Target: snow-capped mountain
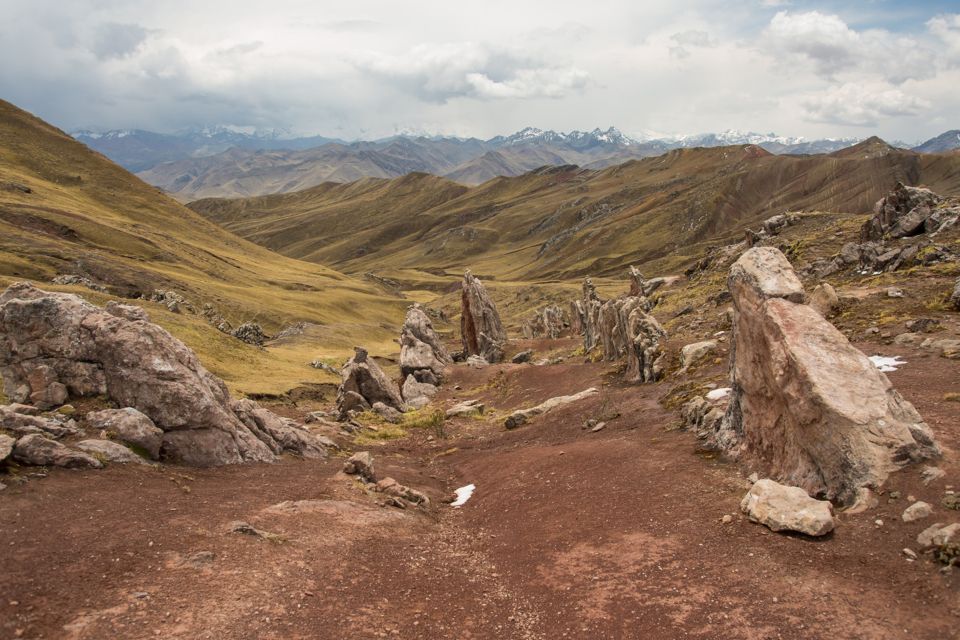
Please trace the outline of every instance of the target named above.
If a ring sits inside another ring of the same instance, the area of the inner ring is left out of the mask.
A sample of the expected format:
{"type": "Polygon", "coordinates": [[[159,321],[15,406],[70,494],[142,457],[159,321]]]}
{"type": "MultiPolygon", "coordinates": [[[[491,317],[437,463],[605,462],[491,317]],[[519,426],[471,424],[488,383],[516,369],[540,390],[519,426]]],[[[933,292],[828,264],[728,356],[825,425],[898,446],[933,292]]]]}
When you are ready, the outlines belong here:
{"type": "Polygon", "coordinates": [[[913,148],[914,151],[925,153],[934,153],[945,152],[960,149],[960,130],[950,130],[923,143],[913,148]]]}

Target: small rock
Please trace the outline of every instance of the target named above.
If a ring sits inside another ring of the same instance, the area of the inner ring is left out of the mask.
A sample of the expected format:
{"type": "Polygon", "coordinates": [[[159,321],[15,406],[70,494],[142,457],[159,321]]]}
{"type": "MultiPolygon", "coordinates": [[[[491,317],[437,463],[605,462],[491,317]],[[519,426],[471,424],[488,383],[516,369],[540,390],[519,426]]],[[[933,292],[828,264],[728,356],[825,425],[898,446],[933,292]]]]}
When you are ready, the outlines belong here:
{"type": "Polygon", "coordinates": [[[721,522],[724,524],[729,524],[733,522],[733,516],[726,514],[721,518],[721,522]]]}
{"type": "Polygon", "coordinates": [[[606,427],[606,423],[604,422],[599,422],[589,430],[593,433],[600,431],[606,427]]]}
{"type": "Polygon", "coordinates": [[[916,552],[909,548],[903,548],[902,552],[908,559],[913,560],[917,560],[918,556],[916,552]]]}
{"type": "Polygon", "coordinates": [[[913,522],[930,516],[933,512],[932,506],[925,502],[920,501],[911,505],[904,510],[901,517],[904,522],[913,522]]]}
{"type": "Polygon", "coordinates": [[[922,480],[924,485],[928,485],[934,481],[942,478],[946,475],[944,471],[938,467],[926,466],[922,469],[921,474],[922,480]]]}
{"type": "Polygon", "coordinates": [[[344,463],[343,471],[348,474],[354,475],[358,475],[364,480],[372,483],[376,482],[373,458],[369,452],[357,452],[344,463]]]}
{"type": "Polygon", "coordinates": [[[755,471],[748,476],[747,480],[752,484],[758,482],[759,478],[758,474],[755,471]]]}
{"type": "Polygon", "coordinates": [[[118,443],[107,440],[90,439],[81,441],[76,444],[77,448],[108,462],[121,463],[129,463],[146,464],[146,461],[128,448],[118,443]]]}
{"type": "Polygon", "coordinates": [[[877,527],[881,527],[884,525],[884,521],[881,519],[876,519],[874,522],[874,523],[877,527]]]}
{"type": "Polygon", "coordinates": [[[751,488],[741,502],[741,509],[752,521],[760,523],[775,531],[795,531],[812,536],[819,536],[827,534],[834,529],[833,510],[831,502],[813,499],[801,488],[783,485],[769,479],[759,479],[751,488]]]}
{"type": "Polygon", "coordinates": [[[518,353],[510,360],[514,364],[528,363],[532,358],[534,352],[531,348],[518,353]]]}
{"type": "Polygon", "coordinates": [[[896,287],[888,287],[886,291],[887,297],[892,298],[903,298],[904,294],[902,290],[896,287]]]}
{"type": "Polygon", "coordinates": [[[42,466],[50,465],[71,468],[102,468],[103,464],[95,458],[85,453],[75,451],[57,442],[46,438],[38,434],[30,434],[19,439],[14,448],[13,457],[21,463],[42,466]]]}
{"type": "Polygon", "coordinates": [[[932,547],[943,546],[956,541],[960,541],[960,523],[955,523],[948,525],[941,523],[935,523],[919,534],[916,539],[919,546],[924,549],[932,547]]]}
{"type": "Polygon", "coordinates": [[[448,418],[463,416],[482,415],[485,410],[485,405],[477,400],[468,400],[455,405],[447,410],[445,416],[448,418]]]}

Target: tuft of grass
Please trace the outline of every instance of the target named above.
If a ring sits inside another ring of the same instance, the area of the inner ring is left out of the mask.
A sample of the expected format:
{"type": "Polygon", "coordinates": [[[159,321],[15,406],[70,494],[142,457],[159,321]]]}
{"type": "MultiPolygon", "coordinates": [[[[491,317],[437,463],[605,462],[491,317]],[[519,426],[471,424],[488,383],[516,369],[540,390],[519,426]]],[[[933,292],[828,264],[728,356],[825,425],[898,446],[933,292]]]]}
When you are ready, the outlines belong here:
{"type": "Polygon", "coordinates": [[[407,431],[403,426],[384,422],[380,425],[377,425],[375,430],[371,429],[365,430],[355,437],[354,443],[361,446],[366,445],[375,444],[404,437],[407,435],[407,431]]]}
{"type": "Polygon", "coordinates": [[[949,392],[944,394],[943,399],[944,401],[955,402],[960,402],[960,393],[956,392],[949,392]]]}

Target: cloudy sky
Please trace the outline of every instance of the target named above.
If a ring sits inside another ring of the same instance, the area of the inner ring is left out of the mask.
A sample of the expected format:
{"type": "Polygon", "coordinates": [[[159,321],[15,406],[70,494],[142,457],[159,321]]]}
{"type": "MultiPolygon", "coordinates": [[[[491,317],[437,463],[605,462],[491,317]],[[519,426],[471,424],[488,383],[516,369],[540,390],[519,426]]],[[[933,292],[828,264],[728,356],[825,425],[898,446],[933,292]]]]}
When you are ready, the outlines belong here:
{"type": "Polygon", "coordinates": [[[368,139],[406,130],[487,137],[529,126],[565,130],[615,126],[626,132],[693,133],[734,129],[813,137],[878,135],[912,142],[960,125],[960,2],[950,1],[660,0],[507,0],[353,0],[344,3],[321,0],[5,0],[0,36],[0,96],[64,128],[139,128],[160,131],[219,124],[368,139]]]}

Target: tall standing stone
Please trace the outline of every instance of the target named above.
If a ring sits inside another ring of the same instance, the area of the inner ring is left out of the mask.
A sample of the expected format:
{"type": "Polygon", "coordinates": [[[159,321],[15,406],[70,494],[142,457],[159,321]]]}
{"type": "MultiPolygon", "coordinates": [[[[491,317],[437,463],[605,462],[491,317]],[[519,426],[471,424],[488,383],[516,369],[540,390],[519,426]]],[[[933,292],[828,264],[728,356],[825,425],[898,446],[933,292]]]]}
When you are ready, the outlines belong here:
{"type": "Polygon", "coordinates": [[[461,303],[461,336],[464,353],[468,355],[479,355],[491,363],[500,362],[503,358],[503,350],[507,337],[498,312],[481,281],[475,277],[467,270],[462,284],[461,303]]]}

